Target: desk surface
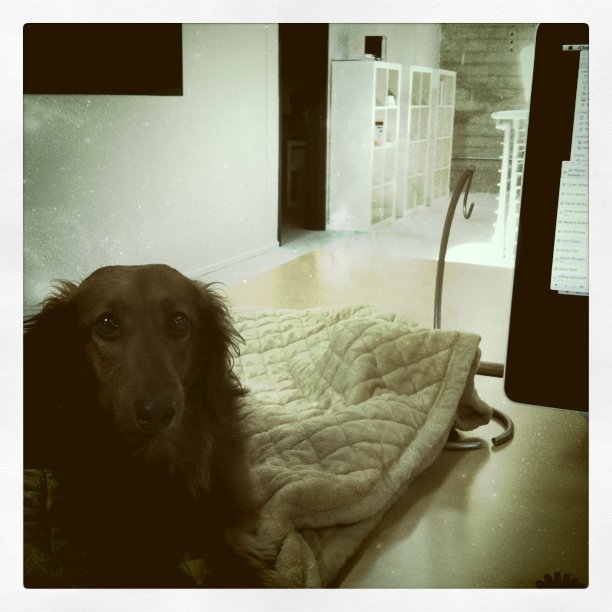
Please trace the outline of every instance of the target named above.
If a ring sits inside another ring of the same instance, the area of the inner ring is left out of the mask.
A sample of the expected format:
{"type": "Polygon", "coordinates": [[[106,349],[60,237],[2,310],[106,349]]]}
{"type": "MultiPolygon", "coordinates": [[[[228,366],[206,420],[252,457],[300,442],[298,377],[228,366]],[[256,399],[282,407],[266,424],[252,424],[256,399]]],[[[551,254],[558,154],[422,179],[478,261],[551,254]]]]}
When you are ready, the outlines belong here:
{"type": "Polygon", "coordinates": [[[478,376],[475,385],[481,397],[510,416],[515,424],[515,439],[500,447],[492,447],[489,440],[502,430],[495,422],[478,429],[474,435],[487,442],[482,449],[467,451],[444,451],[432,466],[413,481],[404,496],[387,514],[337,580],[342,587],[461,587],[530,588],[546,574],[567,573],[587,584],[588,577],[588,421],[581,413],[515,404],[504,398],[500,380],[478,376]]]}
{"type": "MultiPolygon", "coordinates": [[[[364,251],[350,250],[346,251],[320,251],[307,254],[226,290],[228,294],[237,305],[256,307],[273,307],[300,308],[355,303],[367,303],[408,315],[423,326],[432,327],[435,291],[436,261],[375,255],[364,251]]],[[[445,267],[441,319],[443,328],[474,332],[481,335],[482,360],[504,363],[505,359],[513,275],[513,269],[447,262],[445,267]]]]}
{"type": "MultiPolygon", "coordinates": [[[[588,421],[581,413],[515,404],[504,397],[501,380],[477,376],[476,387],[482,398],[514,419],[516,437],[503,447],[491,448],[490,439],[502,430],[495,422],[477,430],[476,435],[487,441],[483,449],[468,451],[444,451],[432,466],[411,483],[404,497],[395,504],[341,574],[337,585],[345,587],[535,587],[535,581],[559,570],[588,583],[588,421]]],[[[346,303],[366,302],[407,314],[423,325],[432,325],[436,262],[382,257],[356,252],[321,252],[309,254],[226,291],[236,306],[301,308],[346,303]]],[[[512,278],[512,270],[448,262],[446,268],[441,326],[481,333],[483,360],[504,362],[512,278]]]]}

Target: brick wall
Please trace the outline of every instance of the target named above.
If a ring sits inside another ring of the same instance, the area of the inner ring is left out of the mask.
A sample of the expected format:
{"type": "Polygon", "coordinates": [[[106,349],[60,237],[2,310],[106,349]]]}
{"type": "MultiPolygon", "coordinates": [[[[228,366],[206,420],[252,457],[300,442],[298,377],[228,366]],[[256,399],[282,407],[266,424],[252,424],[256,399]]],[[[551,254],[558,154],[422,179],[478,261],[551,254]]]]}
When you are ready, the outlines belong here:
{"type": "Polygon", "coordinates": [[[535,43],[536,24],[442,24],[441,32],[440,67],[457,72],[457,81],[451,188],[467,166],[471,164],[476,168],[471,190],[475,192],[497,193],[498,189],[502,133],[495,128],[495,122],[491,117],[492,112],[504,110],[525,109],[530,105],[525,99],[520,54],[522,48],[535,43]]]}

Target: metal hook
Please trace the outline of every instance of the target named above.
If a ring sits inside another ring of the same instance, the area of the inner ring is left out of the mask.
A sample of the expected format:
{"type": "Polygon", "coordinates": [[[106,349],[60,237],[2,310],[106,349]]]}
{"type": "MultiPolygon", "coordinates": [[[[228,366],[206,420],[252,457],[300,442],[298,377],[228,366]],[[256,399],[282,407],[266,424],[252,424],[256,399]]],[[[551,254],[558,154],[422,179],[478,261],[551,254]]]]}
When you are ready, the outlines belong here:
{"type": "Polygon", "coordinates": [[[474,207],[474,203],[471,203],[468,210],[466,210],[466,203],[464,200],[463,207],[463,215],[465,219],[469,219],[471,216],[474,207]]]}
{"type": "Polygon", "coordinates": [[[474,166],[470,166],[469,169],[471,171],[467,177],[467,179],[464,193],[463,206],[463,215],[465,219],[470,219],[471,215],[474,208],[474,203],[472,202],[469,207],[469,210],[467,207],[467,201],[472,179],[474,170],[474,166]]]}

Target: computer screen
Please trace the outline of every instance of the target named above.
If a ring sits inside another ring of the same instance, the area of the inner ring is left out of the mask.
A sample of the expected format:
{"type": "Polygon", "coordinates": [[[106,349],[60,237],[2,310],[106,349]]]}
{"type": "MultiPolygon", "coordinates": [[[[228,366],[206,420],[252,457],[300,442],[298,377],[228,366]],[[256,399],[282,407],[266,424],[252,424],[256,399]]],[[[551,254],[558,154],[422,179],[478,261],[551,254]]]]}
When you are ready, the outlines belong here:
{"type": "Polygon", "coordinates": [[[588,411],[588,330],[589,286],[588,263],[588,128],[588,26],[584,24],[541,24],[537,31],[518,233],[505,374],[505,391],[510,400],[523,403],[584,411],[588,411]]]}

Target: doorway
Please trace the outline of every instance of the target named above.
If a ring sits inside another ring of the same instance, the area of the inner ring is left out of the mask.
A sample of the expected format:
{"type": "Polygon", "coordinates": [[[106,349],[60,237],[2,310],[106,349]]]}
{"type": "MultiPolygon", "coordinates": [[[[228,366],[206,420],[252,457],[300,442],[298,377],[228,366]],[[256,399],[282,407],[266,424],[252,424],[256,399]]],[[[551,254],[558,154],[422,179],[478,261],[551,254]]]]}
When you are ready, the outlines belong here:
{"type": "Polygon", "coordinates": [[[328,59],[328,24],[279,24],[279,84],[280,106],[280,181],[278,237],[280,244],[285,244],[298,230],[325,230],[326,222],[327,115],[328,59]]]}

